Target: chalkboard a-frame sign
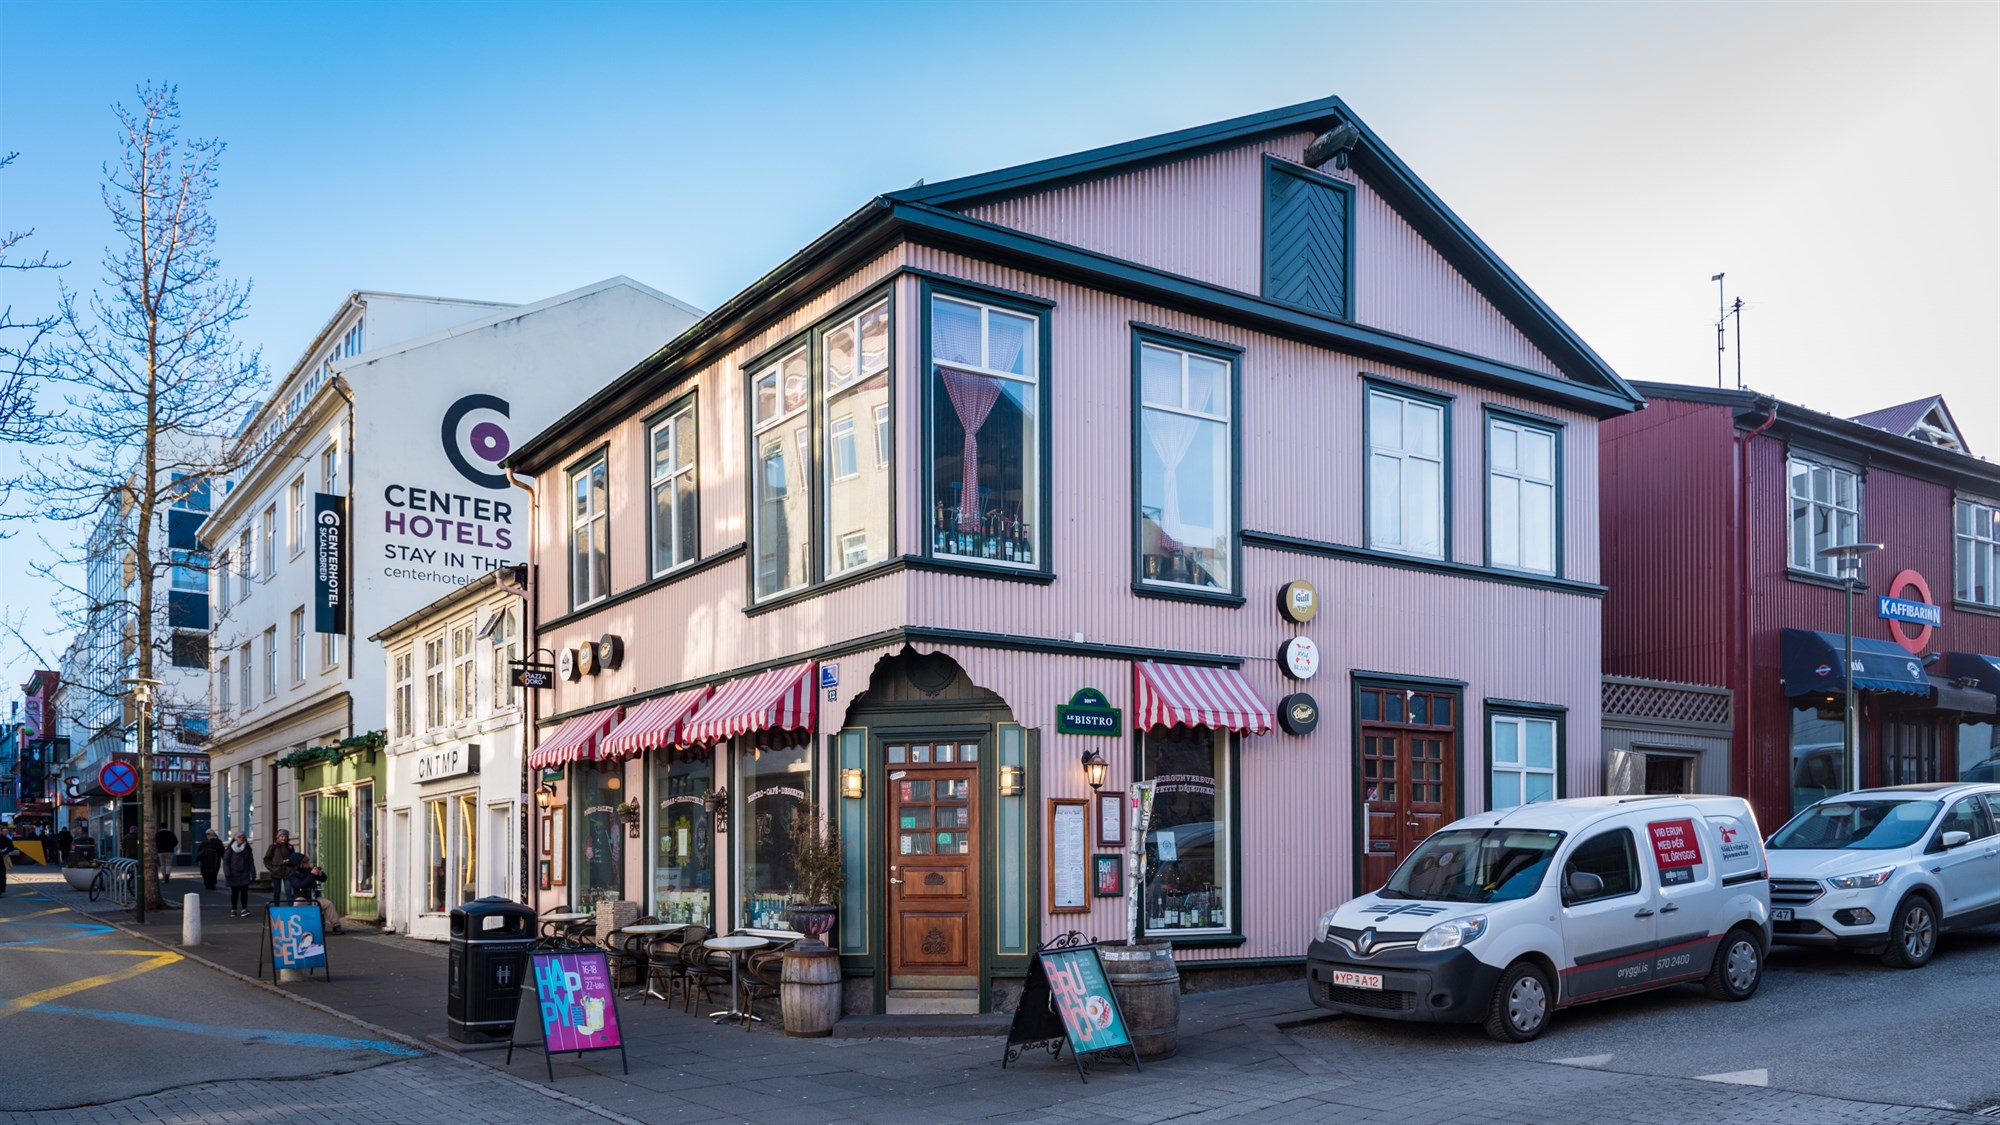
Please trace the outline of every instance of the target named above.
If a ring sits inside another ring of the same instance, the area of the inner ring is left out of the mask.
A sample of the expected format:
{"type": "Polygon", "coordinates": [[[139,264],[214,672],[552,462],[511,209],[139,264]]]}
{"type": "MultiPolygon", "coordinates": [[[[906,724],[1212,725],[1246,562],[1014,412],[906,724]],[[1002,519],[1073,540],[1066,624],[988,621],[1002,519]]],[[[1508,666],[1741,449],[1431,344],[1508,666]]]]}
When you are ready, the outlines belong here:
{"type": "Polygon", "coordinates": [[[1105,975],[1095,942],[1072,930],[1042,946],[1032,958],[1024,989],[1013,1019],[1003,1057],[1003,1068],[1030,1050],[1045,1049],[1057,1059],[1067,1043],[1081,1079],[1087,1083],[1087,1058],[1105,1053],[1142,1069],[1116,997],[1105,975]]]}

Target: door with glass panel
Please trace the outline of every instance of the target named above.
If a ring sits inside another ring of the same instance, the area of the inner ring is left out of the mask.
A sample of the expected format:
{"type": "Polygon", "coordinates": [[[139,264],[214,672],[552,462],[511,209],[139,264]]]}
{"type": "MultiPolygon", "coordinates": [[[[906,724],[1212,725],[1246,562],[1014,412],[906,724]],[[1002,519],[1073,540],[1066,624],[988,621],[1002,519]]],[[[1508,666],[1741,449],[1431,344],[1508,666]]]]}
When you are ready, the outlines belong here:
{"type": "Polygon", "coordinates": [[[1382,886],[1395,868],[1423,839],[1458,816],[1454,717],[1457,699],[1450,694],[1402,689],[1366,687],[1357,692],[1360,718],[1360,817],[1363,823],[1362,891],[1382,886]]]}
{"type": "Polygon", "coordinates": [[[980,883],[975,786],[982,746],[976,739],[898,741],[884,744],[887,785],[886,924],[890,989],[978,989],[980,926],[980,883]]]}

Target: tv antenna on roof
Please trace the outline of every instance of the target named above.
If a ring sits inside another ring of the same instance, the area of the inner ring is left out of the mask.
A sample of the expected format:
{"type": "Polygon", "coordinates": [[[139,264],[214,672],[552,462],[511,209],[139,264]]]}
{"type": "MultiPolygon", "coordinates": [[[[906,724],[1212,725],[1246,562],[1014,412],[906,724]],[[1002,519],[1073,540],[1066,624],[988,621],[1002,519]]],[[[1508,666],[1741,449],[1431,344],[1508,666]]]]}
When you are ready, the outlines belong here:
{"type": "Polygon", "coordinates": [[[1743,301],[1739,296],[1732,304],[1728,303],[1723,290],[1724,273],[1719,272],[1710,279],[1718,283],[1718,319],[1716,325],[1717,332],[1718,362],[1717,380],[1719,389],[1723,388],[1723,358],[1725,350],[1725,328],[1730,318],[1736,319],[1737,353],[1736,389],[1742,390],[1743,385],[1741,355],[1741,316],[1743,309],[1743,301]]]}

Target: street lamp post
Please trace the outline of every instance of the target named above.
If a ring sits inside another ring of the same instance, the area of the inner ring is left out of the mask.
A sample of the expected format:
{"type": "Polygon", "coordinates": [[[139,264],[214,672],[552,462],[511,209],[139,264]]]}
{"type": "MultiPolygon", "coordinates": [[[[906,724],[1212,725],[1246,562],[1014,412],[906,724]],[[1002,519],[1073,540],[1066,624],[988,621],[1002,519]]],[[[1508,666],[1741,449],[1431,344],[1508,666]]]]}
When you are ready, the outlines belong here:
{"type": "Polygon", "coordinates": [[[1864,590],[1861,579],[1861,560],[1864,555],[1882,549],[1882,543],[1850,543],[1824,548],[1816,552],[1819,557],[1836,559],[1843,588],[1844,623],[1844,668],[1843,748],[1850,774],[1848,789],[1861,789],[1862,765],[1854,683],[1854,597],[1864,590]]]}
{"type": "Polygon", "coordinates": [[[138,796],[139,815],[134,923],[145,924],[150,885],[150,868],[148,850],[150,843],[151,755],[149,717],[153,689],[165,681],[152,678],[127,678],[120,681],[131,686],[137,720],[138,796]]]}

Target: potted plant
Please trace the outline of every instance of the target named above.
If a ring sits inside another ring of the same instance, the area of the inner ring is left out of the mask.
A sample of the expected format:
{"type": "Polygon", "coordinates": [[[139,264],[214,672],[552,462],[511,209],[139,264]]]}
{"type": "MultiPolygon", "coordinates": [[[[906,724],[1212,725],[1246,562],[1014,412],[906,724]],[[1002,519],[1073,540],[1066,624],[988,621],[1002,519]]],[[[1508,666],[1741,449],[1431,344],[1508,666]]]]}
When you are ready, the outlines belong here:
{"type": "Polygon", "coordinates": [[[63,866],[63,876],[66,882],[73,890],[88,891],[100,864],[96,858],[73,853],[63,866]]]}
{"type": "Polygon", "coordinates": [[[825,937],[834,926],[844,883],[845,866],[837,826],[816,804],[808,803],[793,816],[791,856],[799,904],[790,908],[791,924],[807,938],[784,952],[780,996],[785,1032],[794,1037],[827,1037],[840,1016],[842,983],[838,953],[827,946],[825,937]]]}
{"type": "Polygon", "coordinates": [[[641,805],[636,801],[627,801],[614,805],[614,812],[626,826],[629,838],[637,838],[640,834],[641,805]]]}

